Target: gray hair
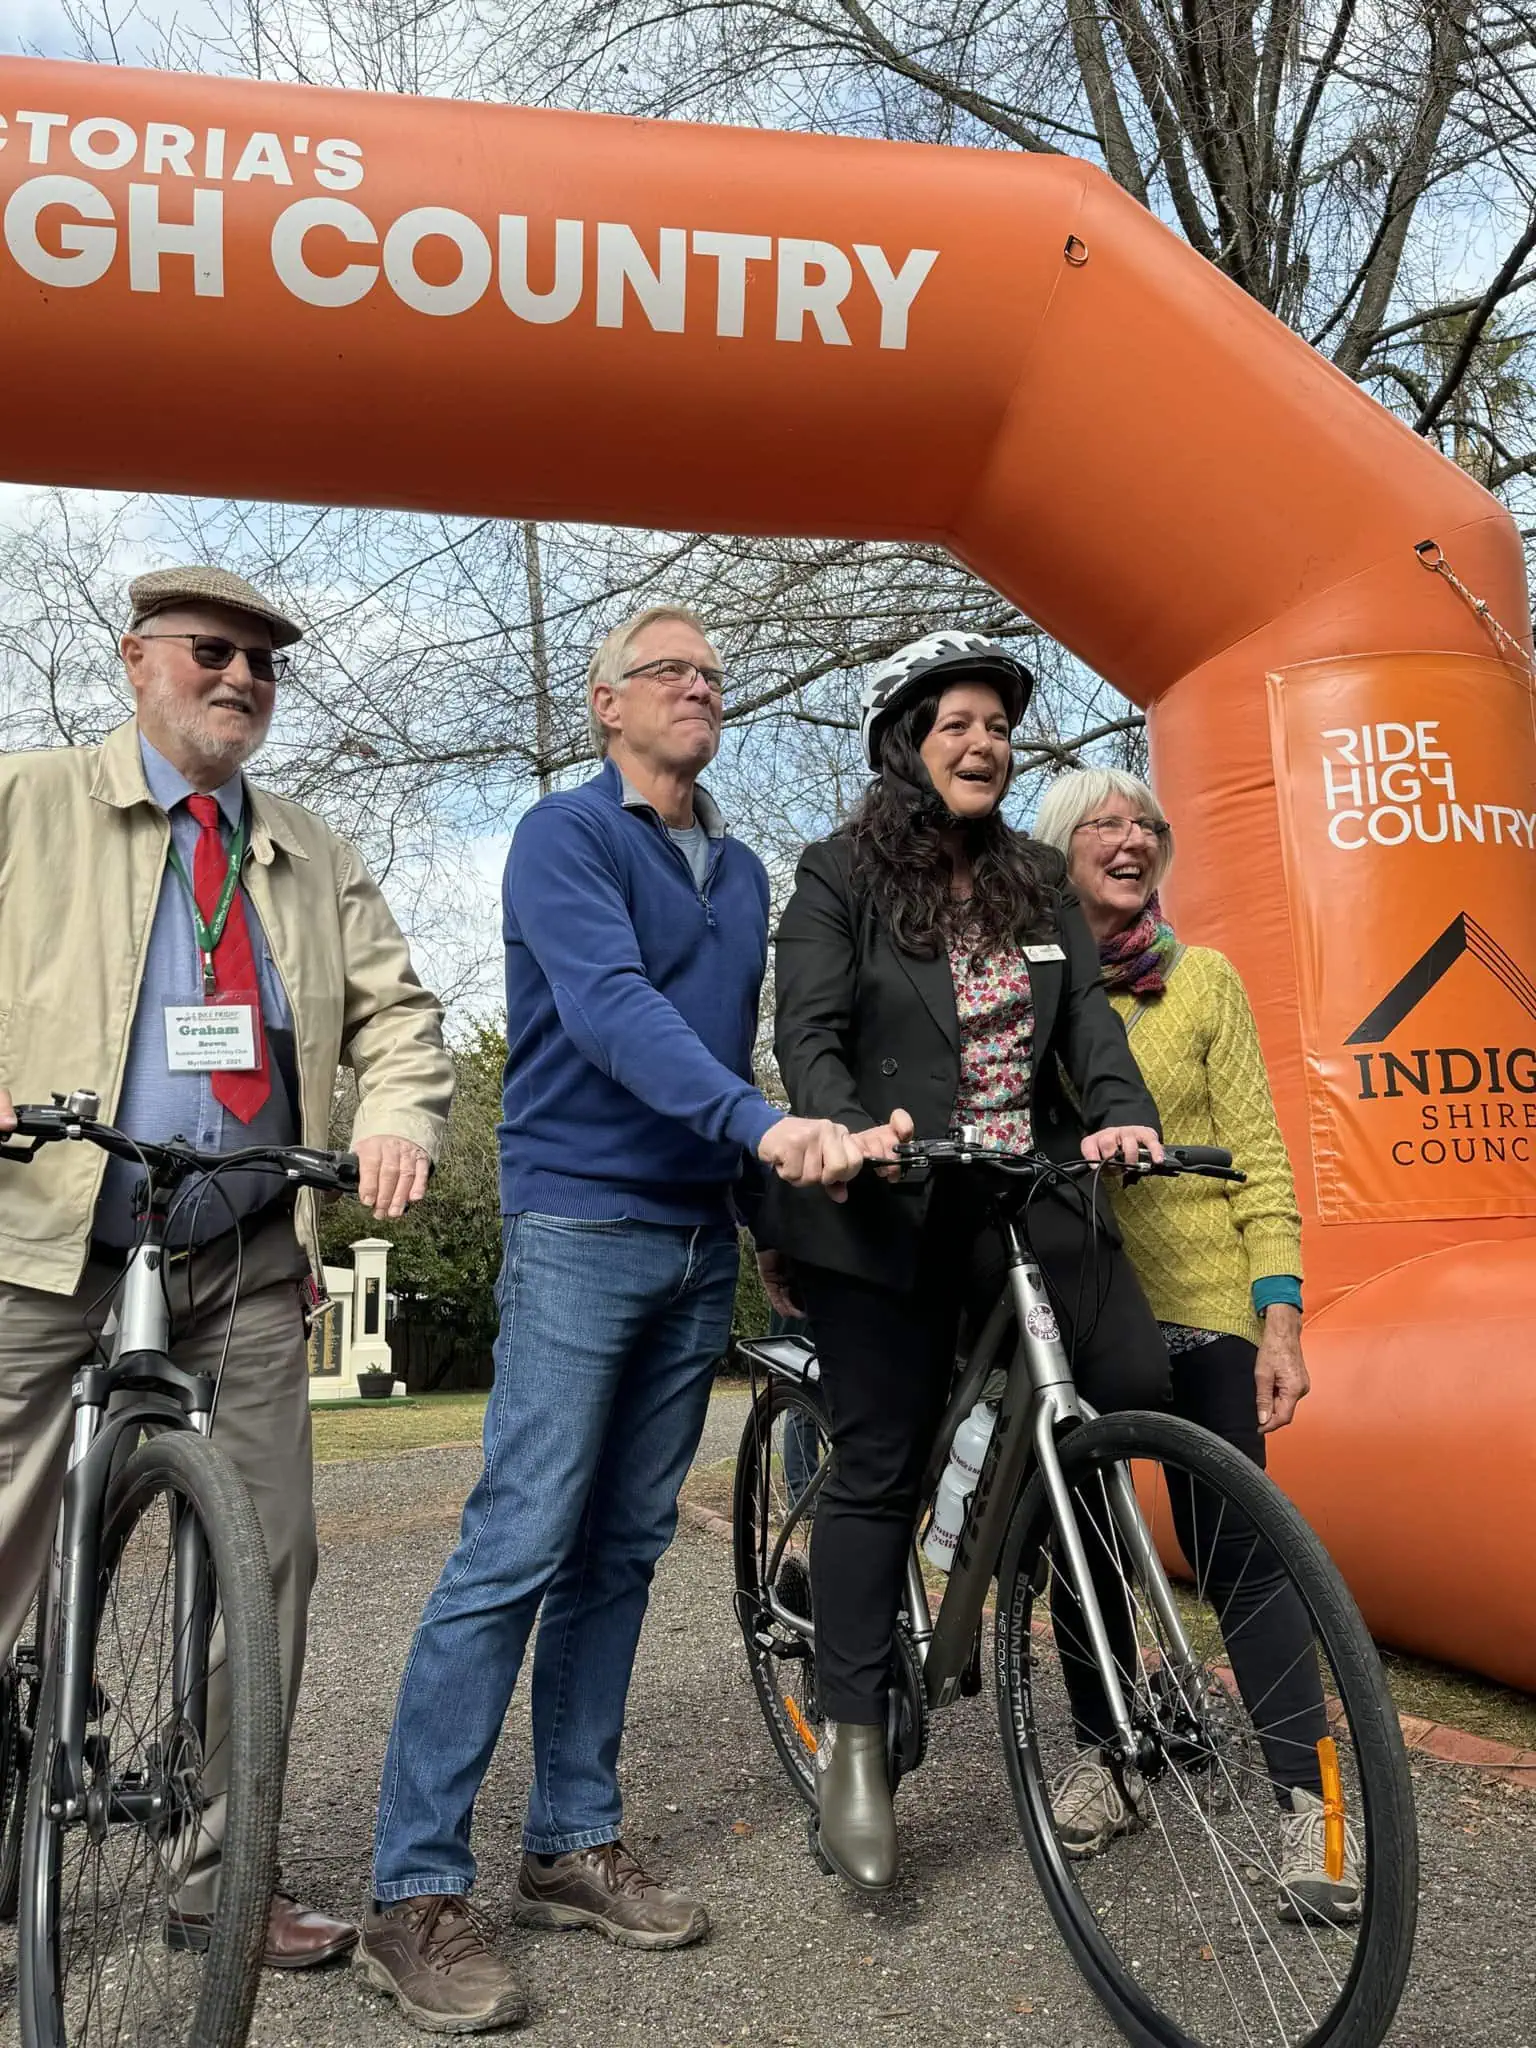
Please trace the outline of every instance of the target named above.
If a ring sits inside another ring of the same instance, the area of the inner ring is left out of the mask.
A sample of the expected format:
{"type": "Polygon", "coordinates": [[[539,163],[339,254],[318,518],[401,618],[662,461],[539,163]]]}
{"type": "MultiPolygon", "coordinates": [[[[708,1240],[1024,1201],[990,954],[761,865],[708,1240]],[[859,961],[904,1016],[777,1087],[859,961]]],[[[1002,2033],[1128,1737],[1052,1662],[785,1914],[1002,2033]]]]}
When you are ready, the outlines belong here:
{"type": "MultiPolygon", "coordinates": [[[[1057,848],[1070,863],[1073,834],[1084,821],[1099,814],[1103,805],[1113,797],[1120,797],[1153,821],[1166,822],[1165,814],[1150,786],[1127,772],[1109,767],[1065,771],[1050,782],[1038,806],[1032,836],[1057,848]]],[[[1159,843],[1152,885],[1160,885],[1171,866],[1174,849],[1172,831],[1159,843]]]]}
{"type": "Polygon", "coordinates": [[[622,687],[624,670],[633,639],[646,628],[659,623],[680,623],[693,629],[714,648],[709,634],[701,619],[691,610],[680,605],[663,603],[644,609],[615,626],[600,643],[589,664],[587,686],[589,738],[598,757],[605,757],[608,750],[608,731],[597,715],[594,702],[595,688],[601,683],[617,691],[622,687]]]}

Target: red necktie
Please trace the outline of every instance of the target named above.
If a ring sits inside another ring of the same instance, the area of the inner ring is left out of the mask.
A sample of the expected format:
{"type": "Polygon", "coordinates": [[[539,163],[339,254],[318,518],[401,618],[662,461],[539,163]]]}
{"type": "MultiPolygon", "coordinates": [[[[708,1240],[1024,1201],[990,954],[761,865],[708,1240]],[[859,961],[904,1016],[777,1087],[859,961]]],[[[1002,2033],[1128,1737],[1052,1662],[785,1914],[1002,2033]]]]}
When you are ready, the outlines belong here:
{"type": "MultiPolygon", "coordinates": [[[[214,956],[217,1000],[227,1000],[226,992],[249,995],[254,1005],[254,1032],[259,1064],[254,1071],[215,1071],[211,1076],[213,1097],[242,1122],[249,1123],[268,1100],[271,1090],[268,1051],[261,1019],[259,981],[246,918],[242,890],[236,889],[214,956]]],[[[209,924],[216,912],[228,869],[228,853],[221,834],[219,805],[211,795],[193,794],[186,797],[187,808],[201,828],[195,850],[193,881],[199,915],[209,924]]]]}

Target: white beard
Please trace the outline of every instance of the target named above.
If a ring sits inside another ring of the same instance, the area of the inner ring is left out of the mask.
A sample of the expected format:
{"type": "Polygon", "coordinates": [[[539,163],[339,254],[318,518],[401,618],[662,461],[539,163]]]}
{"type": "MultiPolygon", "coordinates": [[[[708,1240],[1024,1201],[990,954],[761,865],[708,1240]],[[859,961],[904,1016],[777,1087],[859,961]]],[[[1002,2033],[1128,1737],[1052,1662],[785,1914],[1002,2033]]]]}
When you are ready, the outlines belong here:
{"type": "Polygon", "coordinates": [[[223,768],[231,775],[258,751],[266,738],[270,720],[252,722],[247,732],[224,739],[212,732],[207,715],[158,681],[145,681],[144,701],[162,728],[174,733],[187,749],[211,769],[223,768]]]}

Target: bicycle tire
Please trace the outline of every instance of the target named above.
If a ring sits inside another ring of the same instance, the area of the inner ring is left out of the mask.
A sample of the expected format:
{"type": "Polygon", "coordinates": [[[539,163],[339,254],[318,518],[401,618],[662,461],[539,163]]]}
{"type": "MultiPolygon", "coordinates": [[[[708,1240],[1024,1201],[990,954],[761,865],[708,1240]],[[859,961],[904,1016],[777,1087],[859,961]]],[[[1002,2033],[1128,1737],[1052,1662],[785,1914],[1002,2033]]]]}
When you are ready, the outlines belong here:
{"type": "MultiPolygon", "coordinates": [[[[830,1426],[825,1403],[815,1387],[770,1377],[749,1410],[738,1450],[733,1491],[732,1531],[736,1613],[743,1635],[753,1687],[778,1759],[799,1798],[814,1811],[816,1806],[815,1733],[821,1717],[816,1697],[814,1652],[779,1656],[763,1638],[789,1644],[788,1633],[764,1627],[763,1522],[786,1504],[764,1494],[764,1473],[772,1490],[773,1430],[790,1418],[800,1415],[829,1444],[830,1426]],[[792,1692],[784,1692],[784,1670],[791,1662],[799,1668],[792,1692]]],[[[781,1564],[778,1590],[795,1612],[811,1613],[807,1553],[802,1546],[781,1564]],[[792,1590],[784,1583],[790,1571],[796,1576],[792,1590]]],[[[782,1449],[777,1455],[782,1476],[782,1449]]]]}
{"type": "MultiPolygon", "coordinates": [[[[1221,2048],[1229,2041],[1303,2048],[1377,2048],[1396,2011],[1411,1963],[1418,1887],[1418,1852],[1411,1783],[1399,1725],[1373,1644],[1351,1596],[1316,1535],[1277,1487],[1230,1445],[1180,1418],[1124,1412],[1075,1428],[1058,1443],[1063,1474],[1079,1509],[1095,1492],[1116,1466],[1131,1469],[1144,1502],[1174,1468],[1200,1489],[1201,1527],[1253,1542],[1248,1554],[1284,1571],[1300,1598],[1315,1650],[1330,1741],[1348,1739],[1351,1816],[1363,1822],[1363,1877],[1352,1957],[1330,1959],[1348,1930],[1302,1913],[1278,1914],[1256,1823],[1245,1806],[1240,1822],[1224,1818],[1251,1779],[1259,1813],[1280,1814],[1259,1719],[1247,1754],[1259,1767],[1219,1765],[1218,1735],[1178,1750],[1168,1732],[1170,1701],[1181,1685],[1165,1655],[1132,1637],[1136,1653],[1120,1668],[1135,1722],[1137,1698],[1162,1750],[1166,1785],[1139,1779],[1144,1818],[1124,1804],[1126,1826],[1097,1852],[1067,1851],[1053,1817],[1049,1748],[1053,1715],[1069,1742],[1082,1743],[1053,1633],[1033,1617],[1050,1569],[1052,1518],[1043,1477],[1037,1469],[1017,1504],[1000,1561],[995,1652],[999,1722],[1013,1795],[1032,1865],[1054,1919],[1080,1972],[1121,2032],[1139,2048],[1221,2048]],[[1331,2002],[1320,2014],[1287,1990],[1242,2012],[1231,1978],[1260,1973],[1266,1945],[1293,1980],[1301,1967],[1333,1982],[1331,2002]],[[1177,1939],[1154,1942],[1153,1917],[1177,1927],[1220,1928],[1221,1949],[1182,1950],[1177,1939]],[[1234,2018],[1202,2017],[1200,2025],[1165,2009],[1174,1977],[1188,2002],[1233,2003],[1234,2018]],[[1203,1830],[1215,1879],[1204,1886],[1179,1864],[1174,1835],[1198,1845],[1203,1830]],[[1115,1911],[1110,1867],[1120,1855],[1124,1897],[1140,1903],[1115,1911]],[[1235,1923],[1253,1963],[1226,1934],[1235,1923]]],[[[1234,1727],[1250,1712],[1234,1674],[1215,1663],[1215,1647],[1197,1654],[1212,1683],[1199,1699],[1234,1727]]],[[[1198,1563],[1183,1602],[1197,1616],[1202,1581],[1198,1563]]],[[[1132,1613],[1134,1597],[1123,1549],[1116,1563],[1132,1613]]]]}
{"type": "Polygon", "coordinates": [[[19,1827],[20,1809],[25,1799],[21,1729],[21,1690],[14,1660],[8,1657],[0,1670],[0,1923],[8,1923],[15,1918],[20,1859],[19,1827]]]}
{"type": "MultiPolygon", "coordinates": [[[[135,1596],[129,1547],[137,1529],[147,1528],[146,1552],[159,1534],[155,1505],[195,1516],[202,1533],[212,1587],[208,1609],[221,1617],[228,1700],[227,1800],[216,1912],[204,1955],[174,1958],[165,1938],[164,1901],[151,1900],[141,1909],[135,1945],[117,1892],[118,1931],[128,1940],[115,1967],[126,1982],[118,2031],[99,2039],[141,2038],[120,2032],[134,1986],[159,1971],[167,1983],[153,2038],[194,2048],[242,2048],[250,2026],[276,1869],[283,1749],[277,1632],[269,1568],[259,1522],[244,1484],[222,1453],[203,1436],[176,1430],[149,1438],[113,1476],[104,1505],[102,1545],[92,1629],[100,1704],[92,1708],[104,1725],[115,1712],[128,1723],[131,1709],[113,1694],[118,1680],[106,1618],[135,1596]],[[166,2005],[174,1979],[176,2005],[166,2005]]],[[[28,2048],[94,2048],[95,1982],[74,1965],[88,1951],[65,1897],[72,1855],[97,1850],[90,1827],[63,1823],[49,1815],[47,1791],[55,1742],[58,1664],[51,1654],[40,1705],[22,1865],[19,1982],[22,2037],[28,2048]]],[[[160,1866],[168,1893],[174,1882],[165,1866],[174,1860],[138,1822],[111,1821],[101,1830],[102,1844],[148,1842],[147,1861],[160,1866]]],[[[163,1721],[146,1745],[144,1727],[129,1728],[142,1756],[158,1749],[166,1782],[182,1783],[165,1754],[184,1772],[187,1753],[172,1748],[185,1724],[165,1736],[163,1721]]],[[[99,1751],[90,1768],[102,1788],[127,1780],[132,1772],[107,1772],[99,1751]]],[[[193,1803],[183,1811],[181,1843],[194,1831],[202,1807],[193,1803]]],[[[145,1664],[142,1654],[130,1671],[122,1650],[124,1694],[145,1664]]],[[[162,1577],[174,1572],[174,1542],[162,1577]]]]}
{"type": "Polygon", "coordinates": [[[40,1688],[35,1678],[35,1649],[25,1625],[22,1640],[29,1642],[28,1660],[33,1676],[23,1676],[21,1657],[14,1650],[0,1670],[0,1924],[13,1923],[17,1913],[28,1774],[40,1688]]]}

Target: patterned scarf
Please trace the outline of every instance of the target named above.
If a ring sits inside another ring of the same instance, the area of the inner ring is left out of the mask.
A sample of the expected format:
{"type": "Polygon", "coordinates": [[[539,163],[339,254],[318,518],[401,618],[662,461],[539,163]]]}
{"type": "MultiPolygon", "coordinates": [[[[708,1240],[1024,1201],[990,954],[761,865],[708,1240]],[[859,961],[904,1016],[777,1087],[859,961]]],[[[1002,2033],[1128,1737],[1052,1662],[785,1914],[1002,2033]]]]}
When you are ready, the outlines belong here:
{"type": "Polygon", "coordinates": [[[1139,918],[1099,946],[1105,984],[1110,993],[1128,993],[1144,999],[1161,996],[1178,946],[1175,933],[1163,915],[1158,894],[1154,891],[1139,918]]]}

